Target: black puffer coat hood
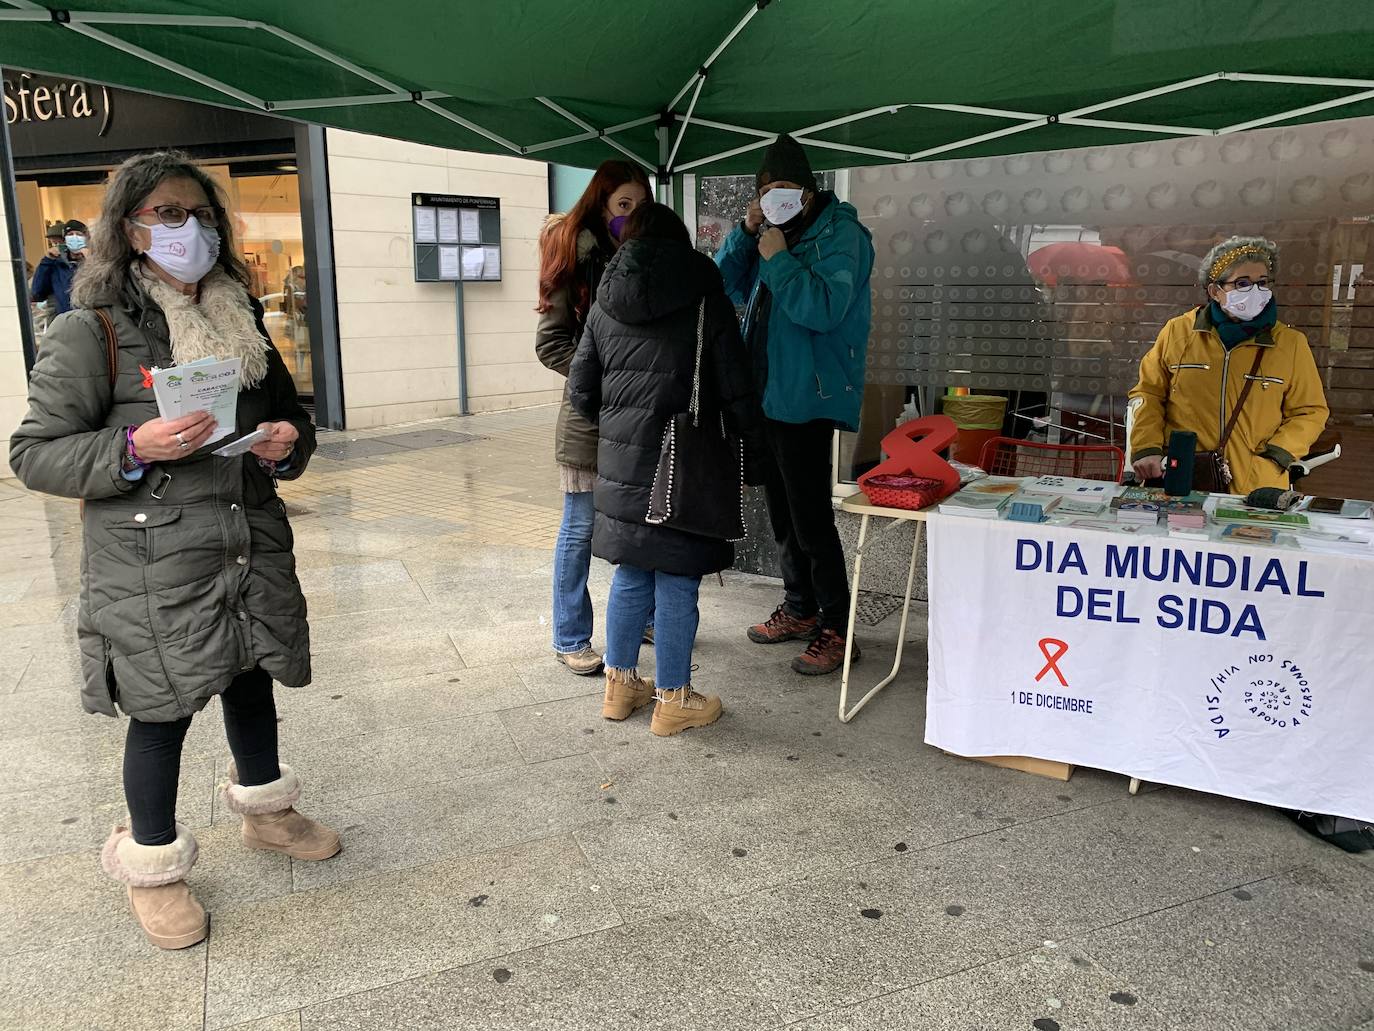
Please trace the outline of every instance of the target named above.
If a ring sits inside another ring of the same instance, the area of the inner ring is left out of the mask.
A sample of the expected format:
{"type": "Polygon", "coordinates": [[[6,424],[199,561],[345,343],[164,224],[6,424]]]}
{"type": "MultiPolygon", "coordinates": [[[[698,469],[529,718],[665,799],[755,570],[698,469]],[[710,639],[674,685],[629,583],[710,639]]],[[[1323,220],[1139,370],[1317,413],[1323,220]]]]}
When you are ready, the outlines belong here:
{"type": "MultiPolygon", "coordinates": [[[[569,378],[569,399],[577,411],[599,426],[594,553],[610,562],[685,576],[702,576],[731,566],[734,548],[729,542],[690,535],[667,527],[649,525],[645,519],[666,425],[675,414],[688,410],[691,396],[700,305],[705,305],[701,400],[703,415],[724,412],[727,424],[749,441],[756,433],[758,414],[734,308],[724,292],[721,276],[713,261],[685,244],[661,239],[637,239],[624,244],[605,269],[569,378]]],[[[727,475],[720,482],[721,497],[738,501],[741,484],[727,475]]]]}
{"type": "Polygon", "coordinates": [[[656,321],[688,307],[695,307],[699,300],[710,293],[723,292],[723,282],[719,269],[709,257],[675,241],[659,239],[635,239],[623,245],[605,269],[597,293],[597,302],[603,312],[616,321],[628,325],[642,325],[656,321]]]}

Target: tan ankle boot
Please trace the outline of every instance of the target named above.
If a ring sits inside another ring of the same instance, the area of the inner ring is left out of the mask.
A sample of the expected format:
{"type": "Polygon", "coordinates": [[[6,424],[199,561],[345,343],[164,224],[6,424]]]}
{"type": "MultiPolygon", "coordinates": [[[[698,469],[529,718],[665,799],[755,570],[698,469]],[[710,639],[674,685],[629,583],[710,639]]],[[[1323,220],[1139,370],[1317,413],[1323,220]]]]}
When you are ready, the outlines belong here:
{"type": "Polygon", "coordinates": [[[602,714],[604,718],[618,721],[626,719],[635,711],[652,701],[654,696],[654,685],[651,679],[641,678],[636,670],[625,671],[607,668],[602,714]]]}
{"type": "Polygon", "coordinates": [[[722,713],[723,708],[720,698],[715,695],[701,695],[688,686],[677,690],[656,692],[657,703],[652,717],[650,729],[655,736],[671,736],[690,728],[706,726],[716,721],[722,713]]]}
{"type": "Polygon", "coordinates": [[[125,827],[116,827],[102,849],[101,866],[110,877],[126,885],[131,907],[147,938],[156,946],[170,950],[186,948],[206,939],[209,928],[208,917],[184,880],[196,861],[198,849],[195,839],[186,828],[178,824],[176,839],[170,845],[140,846],[125,827]]]}
{"type": "Polygon", "coordinates": [[[293,807],[300,795],[300,782],[289,766],[280,763],[280,778],[267,784],[246,787],[238,783],[236,768],[231,762],[229,772],[229,782],[223,789],[224,801],[230,810],[243,816],[242,835],[245,844],[249,847],[280,852],[299,860],[318,861],[330,858],[339,852],[341,847],[339,836],[330,828],[297,812],[293,807]]]}

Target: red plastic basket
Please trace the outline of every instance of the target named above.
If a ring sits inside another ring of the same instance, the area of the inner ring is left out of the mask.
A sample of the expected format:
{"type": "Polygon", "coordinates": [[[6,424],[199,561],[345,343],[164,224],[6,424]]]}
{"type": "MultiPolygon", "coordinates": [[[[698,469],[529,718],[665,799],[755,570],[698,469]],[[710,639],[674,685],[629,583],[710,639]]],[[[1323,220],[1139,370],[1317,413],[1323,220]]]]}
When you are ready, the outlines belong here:
{"type": "Polygon", "coordinates": [[[909,510],[917,510],[929,507],[940,501],[949,492],[940,480],[910,475],[881,474],[864,479],[860,485],[870,502],[876,506],[909,510]]]}

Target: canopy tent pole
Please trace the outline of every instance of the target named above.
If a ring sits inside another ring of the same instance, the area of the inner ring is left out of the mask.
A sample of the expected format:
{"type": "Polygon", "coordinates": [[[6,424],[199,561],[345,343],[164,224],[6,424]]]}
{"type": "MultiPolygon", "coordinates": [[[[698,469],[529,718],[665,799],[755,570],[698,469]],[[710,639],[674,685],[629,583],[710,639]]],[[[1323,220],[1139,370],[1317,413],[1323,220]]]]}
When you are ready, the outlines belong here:
{"type": "Polygon", "coordinates": [[[1280,113],[1230,125],[1217,130],[1218,134],[1227,134],[1259,127],[1305,115],[1335,108],[1357,102],[1374,98],[1374,89],[1371,89],[1280,113]]]}
{"type": "MultiPolygon", "coordinates": [[[[654,166],[609,136],[610,130],[598,130],[590,124],[547,97],[539,96],[536,100],[584,130],[604,139],[606,143],[649,170],[654,172],[654,166]]],[[[653,116],[619,127],[624,128],[634,125],[641,125],[658,119],[653,116]]]]}
{"type": "Polygon", "coordinates": [[[686,113],[682,120],[674,143],[663,166],[667,169],[671,169],[676,158],[679,149],[686,132],[706,80],[704,73],[697,81],[696,87],[686,113]]]}
{"type": "Polygon", "coordinates": [[[1052,119],[1048,117],[1042,117],[1036,120],[1009,126],[976,136],[933,147],[908,155],[906,161],[915,161],[965,147],[1019,133],[1050,124],[1052,119]]]}
{"type": "Polygon", "coordinates": [[[1184,136],[1209,136],[1217,134],[1217,130],[1196,127],[1120,121],[1060,116],[1058,120],[1060,124],[1097,128],[1116,129],[1165,135],[1184,136]]]}
{"type": "Polygon", "coordinates": [[[848,153],[885,158],[899,162],[903,162],[908,159],[904,153],[848,144],[841,144],[830,141],[811,138],[804,136],[797,136],[793,138],[800,144],[824,149],[844,151],[848,153]]]}
{"type": "Polygon", "coordinates": [[[702,64],[698,70],[684,85],[665,108],[669,112],[673,112],[677,105],[699,79],[704,79],[711,66],[757,14],[769,4],[770,0],[755,0],[745,15],[702,64]]]}
{"type": "Polygon", "coordinates": [[[455,113],[440,107],[433,101],[419,99],[415,101],[417,106],[436,114],[494,142],[519,155],[523,153],[522,148],[509,140],[455,113]]]}
{"type": "MultiPolygon", "coordinates": [[[[363,95],[358,96],[280,101],[269,101],[270,110],[278,112],[398,103],[408,103],[417,99],[411,94],[388,93],[363,95]]],[[[419,94],[420,99],[431,100],[450,99],[452,95],[439,91],[425,91],[419,94]]]]}

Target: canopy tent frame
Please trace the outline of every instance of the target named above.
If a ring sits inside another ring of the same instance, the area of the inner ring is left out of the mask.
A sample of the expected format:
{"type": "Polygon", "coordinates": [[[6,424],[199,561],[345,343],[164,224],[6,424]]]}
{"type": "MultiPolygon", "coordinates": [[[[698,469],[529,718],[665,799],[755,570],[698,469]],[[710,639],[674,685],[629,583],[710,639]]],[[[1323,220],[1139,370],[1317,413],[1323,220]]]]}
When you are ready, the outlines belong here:
{"type": "MultiPolygon", "coordinates": [[[[408,89],[324,47],[269,22],[226,16],[48,9],[31,0],[0,0],[11,9],[0,9],[0,22],[52,22],[257,110],[282,114],[364,105],[411,103],[478,136],[521,158],[596,139],[657,174],[660,182],[766,147],[779,135],[776,131],[719,121],[695,115],[713,63],[746,31],[750,23],[770,5],[770,0],[755,0],[662,111],[600,129],[556,99],[541,95],[534,99],[582,131],[572,135],[522,145],[438,103],[458,98],[442,91],[408,89]],[[96,26],[127,26],[232,29],[263,32],[377,86],[382,93],[287,100],[266,99],[102,30],[96,26]],[[678,164],[678,157],[691,125],[749,136],[748,143],[678,164]],[[656,163],[615,138],[617,134],[655,122],[659,125],[656,163]],[[676,109],[691,94],[685,113],[676,109]]],[[[898,103],[868,109],[789,131],[803,145],[844,154],[906,162],[923,160],[1049,125],[1066,125],[1138,133],[1144,136],[1219,136],[1278,123],[1374,99],[1374,79],[1217,71],[1063,112],[1041,113],[954,103],[898,103]],[[1341,88],[1355,92],[1216,128],[1096,118],[1097,113],[1210,84],[1227,81],[1341,88]],[[914,151],[899,151],[819,138],[814,134],[905,109],[944,111],[1012,122],[994,129],[914,151]]]]}

